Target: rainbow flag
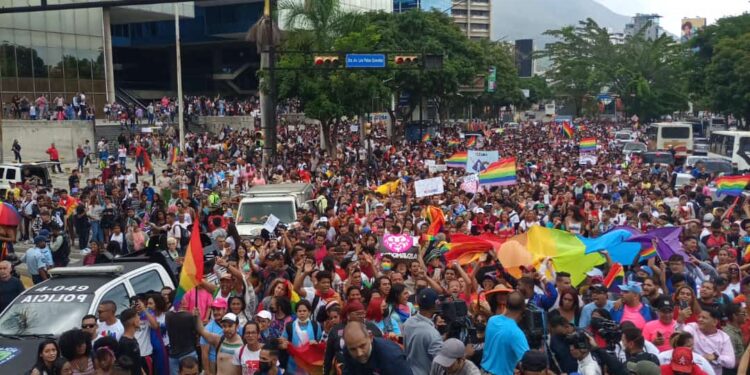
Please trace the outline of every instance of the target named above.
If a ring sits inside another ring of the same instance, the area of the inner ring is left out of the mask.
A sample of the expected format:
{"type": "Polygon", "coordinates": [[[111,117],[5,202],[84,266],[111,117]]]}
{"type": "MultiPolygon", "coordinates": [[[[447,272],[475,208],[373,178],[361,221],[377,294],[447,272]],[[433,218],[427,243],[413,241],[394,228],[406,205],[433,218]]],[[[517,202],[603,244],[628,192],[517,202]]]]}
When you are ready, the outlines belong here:
{"type": "Polygon", "coordinates": [[[449,140],[448,139],[447,145],[451,147],[454,147],[459,145],[461,143],[457,140],[453,139],[449,140]]]}
{"type": "Polygon", "coordinates": [[[480,185],[503,186],[508,185],[512,185],[516,183],[516,161],[515,157],[508,157],[491,164],[483,171],[479,172],[479,181],[480,185]]]}
{"type": "Polygon", "coordinates": [[[639,252],[639,262],[642,262],[657,256],[657,252],[655,247],[652,245],[648,247],[643,249],[639,252]]]}
{"type": "Polygon", "coordinates": [[[422,138],[422,142],[424,143],[429,142],[431,141],[431,137],[429,133],[425,133],[422,138]]]}
{"type": "Polygon", "coordinates": [[[574,130],[573,128],[568,121],[564,121],[562,127],[563,133],[568,139],[572,139],[574,135],[574,130]]]}
{"type": "Polygon", "coordinates": [[[448,167],[461,168],[466,168],[466,164],[468,159],[468,151],[458,152],[454,153],[451,157],[445,160],[448,167]]]}
{"type": "MultiPolygon", "coordinates": [[[[309,374],[322,374],[322,370],[326,348],[326,342],[320,342],[313,344],[308,342],[299,346],[295,346],[290,343],[288,346],[287,350],[289,354],[294,360],[295,364],[309,374]]],[[[314,321],[313,324],[317,324],[314,321]]]]}
{"type": "Polygon", "coordinates": [[[579,144],[579,148],[581,152],[594,151],[596,150],[597,142],[596,138],[592,137],[588,138],[581,139],[581,140],[579,144]]]}
{"type": "Polygon", "coordinates": [[[199,227],[196,224],[191,232],[191,237],[187,248],[179,278],[179,282],[174,299],[173,304],[177,310],[181,300],[187,292],[196,287],[203,280],[204,272],[204,259],[199,227]]]}
{"type": "Polygon", "coordinates": [[[170,165],[172,165],[176,163],[180,152],[178,146],[174,146],[171,151],[170,157],[168,163],[170,165]]]}
{"type": "Polygon", "coordinates": [[[477,142],[476,136],[473,136],[468,139],[466,144],[467,148],[469,148],[475,146],[477,142]]]}
{"type": "Polygon", "coordinates": [[[738,176],[724,176],[716,178],[715,180],[717,188],[718,188],[716,192],[717,196],[723,195],[734,196],[740,196],[750,181],[750,175],[740,175],[738,176]]]}
{"type": "Polygon", "coordinates": [[[619,263],[614,263],[606,276],[603,281],[604,286],[605,286],[609,289],[615,286],[621,285],[623,283],[625,275],[623,266],[619,263]]]}

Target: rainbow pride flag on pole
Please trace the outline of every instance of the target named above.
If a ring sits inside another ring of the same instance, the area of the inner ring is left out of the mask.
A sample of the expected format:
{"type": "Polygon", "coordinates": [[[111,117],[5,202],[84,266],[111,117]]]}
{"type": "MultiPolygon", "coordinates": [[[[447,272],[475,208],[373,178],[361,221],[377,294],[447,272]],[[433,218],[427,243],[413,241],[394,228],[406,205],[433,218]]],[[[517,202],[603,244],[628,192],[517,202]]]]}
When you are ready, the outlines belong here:
{"type": "Polygon", "coordinates": [[[716,192],[717,196],[723,195],[734,196],[740,196],[750,182],[750,175],[740,175],[738,176],[724,176],[716,178],[715,180],[717,188],[718,188],[716,192]]]}
{"type": "Polygon", "coordinates": [[[581,152],[589,152],[594,151],[596,150],[597,142],[596,138],[592,137],[588,138],[581,139],[581,140],[579,144],[579,148],[581,152]]]}
{"type": "Polygon", "coordinates": [[[168,163],[170,165],[174,165],[177,161],[180,152],[178,146],[174,146],[171,151],[170,156],[168,163]]]}
{"type": "Polygon", "coordinates": [[[473,136],[468,139],[466,144],[467,148],[470,148],[476,145],[477,141],[476,136],[473,136]]]}
{"type": "Polygon", "coordinates": [[[460,151],[462,152],[457,152],[453,154],[450,158],[446,159],[445,160],[447,167],[462,168],[466,168],[466,164],[468,159],[468,151],[460,151]]]}
{"type": "Polygon", "coordinates": [[[604,286],[605,286],[609,289],[613,287],[613,286],[617,286],[623,284],[624,279],[625,275],[623,266],[619,263],[614,263],[606,276],[603,281],[604,286]]]}
{"type": "Polygon", "coordinates": [[[425,143],[426,143],[431,141],[431,137],[429,133],[425,133],[422,138],[422,142],[425,143]]]}
{"type": "Polygon", "coordinates": [[[508,157],[491,164],[483,171],[479,172],[479,181],[480,185],[501,186],[512,185],[516,183],[516,157],[508,157]]]}
{"type": "MultiPolygon", "coordinates": [[[[203,280],[204,270],[204,264],[203,249],[200,238],[200,230],[198,225],[196,224],[191,232],[191,237],[186,252],[179,278],[179,282],[174,299],[173,305],[178,308],[181,300],[187,292],[196,287],[203,280]]],[[[197,301],[197,293],[196,298],[197,301]]]]}
{"type": "Polygon", "coordinates": [[[648,247],[641,250],[639,254],[639,263],[647,260],[657,256],[657,252],[655,246],[654,248],[653,244],[648,247]]]}
{"type": "Polygon", "coordinates": [[[563,134],[567,137],[565,138],[572,139],[574,136],[574,130],[573,128],[568,121],[564,121],[562,127],[563,134]]]}
{"type": "Polygon", "coordinates": [[[459,145],[460,143],[459,141],[455,139],[450,139],[452,140],[448,140],[447,145],[451,147],[454,147],[459,145]]]}

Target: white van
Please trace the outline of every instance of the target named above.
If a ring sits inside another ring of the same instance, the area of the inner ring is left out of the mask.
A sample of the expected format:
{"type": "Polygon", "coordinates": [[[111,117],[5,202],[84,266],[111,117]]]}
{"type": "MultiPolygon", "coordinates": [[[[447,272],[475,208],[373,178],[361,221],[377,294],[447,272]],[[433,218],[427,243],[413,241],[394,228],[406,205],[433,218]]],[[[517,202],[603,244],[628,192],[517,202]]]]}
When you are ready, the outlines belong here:
{"type": "Polygon", "coordinates": [[[690,123],[676,122],[665,122],[663,123],[655,123],[650,125],[647,130],[648,142],[649,150],[656,151],[663,151],[674,148],[676,157],[684,157],[693,152],[693,139],[692,126],[690,123]]]}
{"type": "Polygon", "coordinates": [[[710,134],[708,150],[708,157],[714,158],[718,158],[729,161],[738,171],[742,172],[750,170],[750,131],[715,131],[710,134]]]}
{"type": "Polygon", "coordinates": [[[254,186],[246,193],[240,201],[236,216],[236,225],[240,236],[247,236],[254,237],[259,236],[264,225],[272,213],[278,219],[280,223],[289,225],[297,222],[297,212],[298,208],[308,209],[313,197],[313,188],[311,184],[297,183],[286,183],[282,184],[271,184],[254,186]]]}
{"type": "Polygon", "coordinates": [[[0,192],[10,188],[10,182],[17,184],[21,183],[25,180],[34,180],[38,186],[50,187],[52,183],[49,174],[49,169],[53,163],[51,162],[36,162],[32,163],[24,163],[0,164],[0,192]]]}

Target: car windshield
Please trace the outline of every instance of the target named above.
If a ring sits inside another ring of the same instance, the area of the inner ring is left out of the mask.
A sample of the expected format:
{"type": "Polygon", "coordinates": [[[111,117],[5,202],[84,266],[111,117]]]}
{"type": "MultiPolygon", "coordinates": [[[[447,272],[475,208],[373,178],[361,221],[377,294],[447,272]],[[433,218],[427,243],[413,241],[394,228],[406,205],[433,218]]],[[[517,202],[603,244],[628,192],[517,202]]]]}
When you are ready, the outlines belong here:
{"type": "Polygon", "coordinates": [[[0,318],[0,334],[11,335],[45,335],[49,334],[57,336],[70,329],[80,325],[82,317],[88,313],[93,296],[89,294],[28,294],[11,304],[0,318]]]}
{"type": "Polygon", "coordinates": [[[710,173],[732,173],[733,169],[732,165],[729,163],[718,161],[703,161],[702,164],[706,167],[706,171],[710,173]]]}
{"type": "Polygon", "coordinates": [[[617,133],[615,136],[616,139],[621,140],[630,139],[631,137],[632,136],[628,133],[617,133]]]}
{"type": "Polygon", "coordinates": [[[639,143],[628,143],[624,145],[623,150],[626,151],[644,151],[648,148],[645,144],[639,143]]]}
{"type": "Polygon", "coordinates": [[[294,206],[292,201],[278,201],[270,202],[245,202],[240,204],[238,223],[241,224],[264,224],[271,213],[278,218],[281,223],[290,223],[295,221],[294,216],[294,206]]]}
{"type": "Polygon", "coordinates": [[[674,160],[671,154],[668,154],[645,154],[643,158],[644,163],[651,164],[657,163],[662,164],[672,164],[674,160]]]}

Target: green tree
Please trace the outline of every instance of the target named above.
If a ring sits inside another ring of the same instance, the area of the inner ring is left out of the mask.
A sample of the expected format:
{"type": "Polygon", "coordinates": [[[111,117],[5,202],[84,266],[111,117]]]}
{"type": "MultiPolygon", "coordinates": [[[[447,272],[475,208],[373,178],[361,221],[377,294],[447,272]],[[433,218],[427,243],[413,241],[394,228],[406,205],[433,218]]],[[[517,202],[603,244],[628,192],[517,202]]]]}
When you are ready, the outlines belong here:
{"type": "Polygon", "coordinates": [[[482,52],[482,59],[478,65],[478,68],[494,66],[496,70],[496,86],[494,92],[487,92],[486,90],[477,97],[475,103],[479,108],[488,108],[487,118],[492,119],[497,118],[501,107],[510,105],[523,103],[525,98],[523,97],[517,72],[511,52],[514,48],[506,43],[481,40],[473,43],[476,43],[482,52]]]}
{"type": "Polygon", "coordinates": [[[523,101],[519,104],[521,109],[526,109],[530,108],[532,104],[540,103],[545,100],[553,98],[553,94],[551,89],[546,80],[543,76],[535,75],[531,77],[519,80],[519,84],[521,89],[529,90],[529,97],[523,99],[523,101]]]}

